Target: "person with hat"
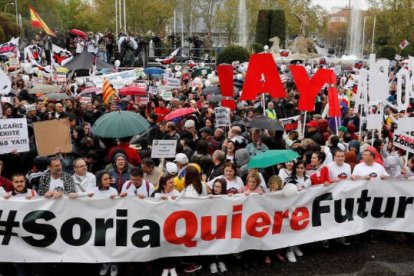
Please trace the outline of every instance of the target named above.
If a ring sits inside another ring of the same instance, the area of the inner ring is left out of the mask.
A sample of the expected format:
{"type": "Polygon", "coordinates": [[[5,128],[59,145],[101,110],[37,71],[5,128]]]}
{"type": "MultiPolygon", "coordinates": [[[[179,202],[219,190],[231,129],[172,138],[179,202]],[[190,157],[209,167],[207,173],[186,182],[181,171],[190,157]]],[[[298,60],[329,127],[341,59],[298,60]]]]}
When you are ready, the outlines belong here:
{"type": "Polygon", "coordinates": [[[176,163],[178,170],[177,175],[174,179],[174,188],[180,192],[184,189],[185,185],[185,180],[186,168],[187,168],[189,164],[189,160],[187,156],[186,155],[182,153],[178,153],[175,157],[174,162],[176,163]]]}
{"type": "Polygon", "coordinates": [[[313,120],[306,124],[307,128],[307,135],[304,136],[307,138],[309,138],[316,142],[317,144],[321,145],[325,144],[323,142],[323,138],[319,130],[319,125],[317,121],[315,120],[313,120]]]}
{"type": "Polygon", "coordinates": [[[201,136],[201,140],[203,140],[207,142],[208,146],[208,152],[209,154],[213,154],[215,150],[217,150],[219,147],[219,143],[214,139],[213,134],[213,130],[209,127],[204,127],[200,129],[201,136]]]}

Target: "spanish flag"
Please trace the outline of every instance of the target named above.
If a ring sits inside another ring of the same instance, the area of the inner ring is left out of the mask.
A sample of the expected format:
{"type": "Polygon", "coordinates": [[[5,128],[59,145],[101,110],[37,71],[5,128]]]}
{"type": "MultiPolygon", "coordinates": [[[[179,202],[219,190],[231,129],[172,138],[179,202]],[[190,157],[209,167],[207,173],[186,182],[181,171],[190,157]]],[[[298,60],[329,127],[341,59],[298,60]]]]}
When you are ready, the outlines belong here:
{"type": "Polygon", "coordinates": [[[31,5],[29,7],[32,24],[32,26],[36,27],[37,28],[43,29],[47,35],[56,37],[56,35],[47,25],[41,18],[39,15],[31,5]]]}
{"type": "Polygon", "coordinates": [[[111,86],[108,80],[105,77],[103,84],[103,98],[104,104],[108,104],[108,103],[110,99],[115,93],[114,89],[111,86]]]}

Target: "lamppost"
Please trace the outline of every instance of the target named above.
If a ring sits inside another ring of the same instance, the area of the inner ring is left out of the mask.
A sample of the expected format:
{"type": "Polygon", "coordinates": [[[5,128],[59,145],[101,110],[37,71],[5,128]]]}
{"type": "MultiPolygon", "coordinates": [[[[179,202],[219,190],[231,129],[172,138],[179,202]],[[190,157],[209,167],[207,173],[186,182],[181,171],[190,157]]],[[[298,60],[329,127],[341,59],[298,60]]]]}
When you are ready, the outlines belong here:
{"type": "Polygon", "coordinates": [[[13,5],[15,8],[16,24],[19,25],[19,20],[18,11],[17,0],[15,0],[14,3],[12,2],[7,3],[4,8],[4,12],[5,14],[8,6],[9,5],[13,5]]]}

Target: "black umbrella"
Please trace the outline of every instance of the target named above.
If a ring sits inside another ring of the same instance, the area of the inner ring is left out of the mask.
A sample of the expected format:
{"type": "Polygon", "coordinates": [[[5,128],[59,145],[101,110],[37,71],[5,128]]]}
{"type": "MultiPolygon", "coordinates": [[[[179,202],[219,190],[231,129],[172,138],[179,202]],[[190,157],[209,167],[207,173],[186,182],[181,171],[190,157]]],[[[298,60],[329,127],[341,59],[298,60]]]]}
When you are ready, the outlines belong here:
{"type": "Polygon", "coordinates": [[[203,95],[217,94],[221,94],[220,88],[216,86],[209,86],[205,88],[204,88],[202,92],[203,95]]]}
{"type": "Polygon", "coordinates": [[[284,129],[282,125],[277,121],[272,119],[267,118],[263,116],[259,116],[252,119],[253,120],[249,122],[248,127],[262,129],[266,129],[272,131],[284,131],[284,129]]]}

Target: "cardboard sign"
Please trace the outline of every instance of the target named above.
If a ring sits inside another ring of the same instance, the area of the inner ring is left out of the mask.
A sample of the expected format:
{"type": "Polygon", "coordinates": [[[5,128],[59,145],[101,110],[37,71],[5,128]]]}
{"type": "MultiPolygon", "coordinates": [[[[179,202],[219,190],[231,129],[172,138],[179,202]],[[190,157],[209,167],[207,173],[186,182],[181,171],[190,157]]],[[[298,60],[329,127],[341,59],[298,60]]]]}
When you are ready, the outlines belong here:
{"type": "Polygon", "coordinates": [[[297,130],[299,125],[299,120],[300,116],[294,116],[287,118],[279,119],[279,122],[283,125],[285,132],[289,132],[293,130],[297,130]]]}
{"type": "Polygon", "coordinates": [[[414,137],[410,135],[406,134],[403,134],[399,132],[395,132],[394,135],[393,140],[393,144],[394,146],[412,153],[414,153],[414,137]]]}
{"type": "Polygon", "coordinates": [[[0,154],[7,154],[14,150],[17,150],[17,152],[25,152],[29,151],[29,141],[28,134],[27,121],[24,117],[20,119],[0,119],[0,154]]]}
{"type": "Polygon", "coordinates": [[[167,77],[166,80],[166,86],[168,86],[172,88],[179,88],[180,86],[180,80],[175,78],[167,77]]]}
{"type": "Polygon", "coordinates": [[[72,150],[70,131],[69,125],[67,120],[48,120],[50,121],[45,121],[33,123],[35,137],[38,154],[40,156],[47,156],[56,154],[57,152],[64,153],[70,153],[72,150]]]}
{"type": "Polygon", "coordinates": [[[226,126],[230,126],[231,124],[230,113],[230,109],[226,107],[217,107],[214,109],[215,113],[215,117],[216,121],[215,126],[217,127],[226,126]]]}
{"type": "Polygon", "coordinates": [[[176,153],[177,141],[175,140],[153,140],[152,148],[151,153],[151,158],[171,158],[175,157],[176,153]]]}

